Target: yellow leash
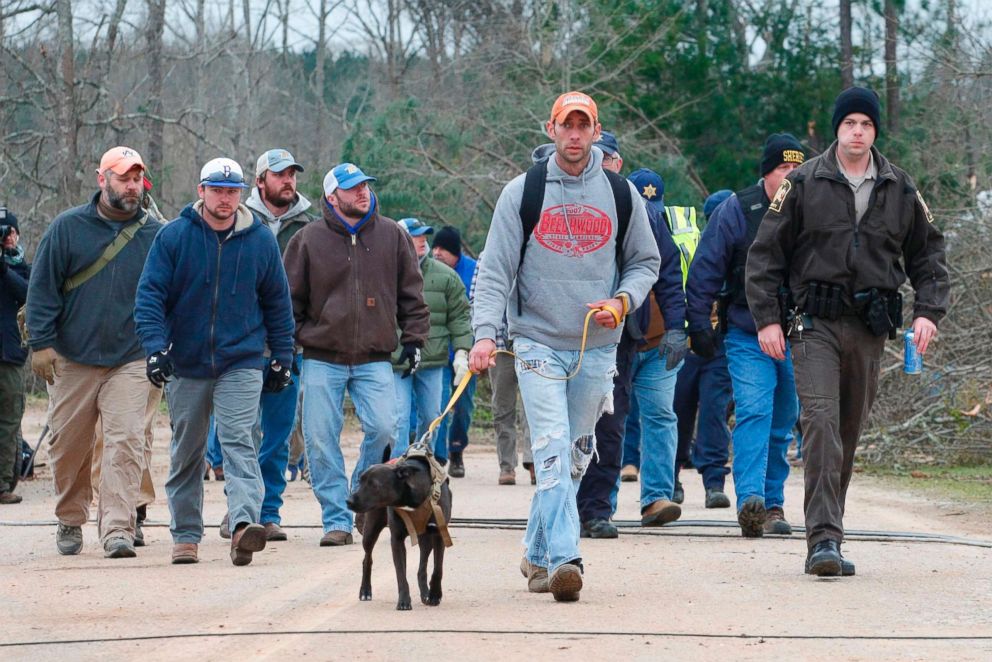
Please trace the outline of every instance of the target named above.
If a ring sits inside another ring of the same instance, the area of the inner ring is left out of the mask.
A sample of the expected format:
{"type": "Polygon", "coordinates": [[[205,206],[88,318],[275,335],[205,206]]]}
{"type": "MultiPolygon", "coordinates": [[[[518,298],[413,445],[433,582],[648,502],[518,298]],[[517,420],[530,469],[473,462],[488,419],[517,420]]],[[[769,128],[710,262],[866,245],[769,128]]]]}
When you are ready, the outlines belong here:
{"type": "MultiPolygon", "coordinates": [[[[621,321],[620,315],[611,307],[590,309],[586,315],[584,320],[582,338],[579,353],[579,357],[575,369],[567,375],[559,377],[544,375],[509,350],[496,350],[489,356],[494,356],[498,354],[503,354],[518,360],[524,368],[533,372],[544,379],[559,381],[567,381],[572,379],[579,373],[586,348],[590,323],[595,313],[605,310],[612,314],[618,328],[621,321]]],[[[431,437],[444,418],[453,408],[458,399],[464,392],[470,380],[476,373],[469,371],[457,386],[445,408],[437,418],[433,420],[424,436],[425,439],[431,437]]]]}

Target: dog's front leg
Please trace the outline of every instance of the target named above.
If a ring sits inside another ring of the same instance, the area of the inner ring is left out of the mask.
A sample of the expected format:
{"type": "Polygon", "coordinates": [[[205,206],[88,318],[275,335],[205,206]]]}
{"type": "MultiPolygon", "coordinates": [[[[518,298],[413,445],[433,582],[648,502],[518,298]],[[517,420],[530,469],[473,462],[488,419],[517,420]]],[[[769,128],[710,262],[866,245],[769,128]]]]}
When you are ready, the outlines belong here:
{"type": "Polygon", "coordinates": [[[398,594],[397,610],[411,610],[412,608],[409,586],[406,575],[406,550],[404,545],[405,531],[402,527],[404,525],[400,524],[396,527],[390,527],[391,531],[391,541],[393,560],[397,578],[398,594]]]}
{"type": "Polygon", "coordinates": [[[427,568],[429,556],[432,548],[431,532],[426,532],[419,536],[420,559],[417,576],[421,600],[423,604],[429,604],[428,599],[429,590],[427,578],[427,568]]]}
{"type": "Polygon", "coordinates": [[[360,600],[367,601],[372,600],[371,573],[373,561],[372,552],[379,536],[386,523],[386,516],[385,509],[377,509],[366,514],[364,530],[362,538],[363,549],[365,554],[363,562],[362,581],[360,591],[360,600]]]}
{"type": "Polygon", "coordinates": [[[434,565],[429,587],[428,598],[426,604],[430,606],[436,606],[440,604],[442,597],[442,585],[443,563],[445,548],[443,539],[439,531],[435,530],[431,533],[431,540],[434,558],[434,565]]]}

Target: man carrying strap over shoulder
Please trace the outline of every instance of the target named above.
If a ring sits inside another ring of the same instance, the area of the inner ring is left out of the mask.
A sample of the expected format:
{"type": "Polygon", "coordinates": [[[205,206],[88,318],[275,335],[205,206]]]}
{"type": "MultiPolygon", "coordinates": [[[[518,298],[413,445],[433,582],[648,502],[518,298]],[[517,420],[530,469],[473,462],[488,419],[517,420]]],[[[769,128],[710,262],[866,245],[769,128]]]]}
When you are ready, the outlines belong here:
{"type": "Polygon", "coordinates": [[[138,492],[143,463],[144,418],[149,386],[145,380],[144,357],[135,332],[133,313],[136,286],[151,244],[161,226],[140,208],[145,166],[139,154],[129,147],[116,147],[103,154],[97,174],[98,191],[87,204],[67,210],[56,217],[46,231],[37,251],[29,285],[26,318],[34,372],[53,386],[52,433],[50,451],[57,501],[57,549],[62,555],[78,555],[82,548],[82,525],[87,521],[92,492],[90,479],[95,426],[100,419],[105,437],[97,524],[107,558],[133,557],[138,492]]]}

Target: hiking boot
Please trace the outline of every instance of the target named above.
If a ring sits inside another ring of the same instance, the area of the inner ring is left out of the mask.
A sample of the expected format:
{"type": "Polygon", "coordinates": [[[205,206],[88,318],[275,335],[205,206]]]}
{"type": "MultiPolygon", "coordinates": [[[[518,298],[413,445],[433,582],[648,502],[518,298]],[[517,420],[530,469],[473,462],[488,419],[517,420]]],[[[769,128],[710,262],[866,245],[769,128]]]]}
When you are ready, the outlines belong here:
{"type": "Polygon", "coordinates": [[[818,543],[811,548],[805,563],[805,573],[822,577],[838,576],[842,574],[843,567],[838,542],[828,539],[818,543]]]}
{"type": "Polygon", "coordinates": [[[780,507],[773,507],[766,510],[766,520],[763,526],[764,533],[776,535],[791,535],[792,531],[791,525],[787,521],[784,516],[784,510],[780,507]]]}
{"type": "Polygon", "coordinates": [[[573,602],[579,600],[579,594],[583,586],[581,561],[576,560],[559,566],[551,574],[549,580],[549,589],[556,601],[563,602],[573,602]]]}
{"type": "Polygon", "coordinates": [[[214,473],[214,477],[216,481],[221,481],[221,482],[225,481],[224,471],[222,466],[218,466],[213,469],[214,473]]]}
{"type": "Polygon", "coordinates": [[[451,452],[450,457],[450,466],[448,472],[449,476],[459,478],[466,476],[461,452],[451,452]]]}
{"type": "Polygon", "coordinates": [[[639,477],[639,468],[631,464],[623,466],[620,473],[621,482],[637,482],[639,477]]]}
{"type": "Polygon", "coordinates": [[[75,555],[79,554],[82,548],[83,540],[82,531],[80,526],[72,526],[64,525],[60,523],[57,527],[56,539],[57,549],[60,555],[75,555]]]}
{"type": "Polygon", "coordinates": [[[709,509],[722,508],[729,508],[731,504],[729,498],[723,490],[718,488],[707,488],[706,491],[705,504],[705,508],[709,509]]]}
{"type": "Polygon", "coordinates": [[[527,579],[528,587],[528,591],[534,593],[546,593],[550,591],[547,568],[530,563],[525,555],[521,560],[520,568],[522,575],[527,579]]]}
{"type": "Polygon", "coordinates": [[[498,480],[498,485],[515,485],[515,472],[513,469],[501,471],[498,480]]]}
{"type": "Polygon", "coordinates": [[[351,533],[346,531],[334,530],[324,534],[320,540],[319,546],[323,547],[332,546],[340,546],[353,544],[353,537],[351,533]]]}
{"type": "Polygon", "coordinates": [[[195,543],[177,543],[173,545],[171,560],[172,564],[192,564],[198,562],[198,545],[195,543]]]}
{"type": "Polygon", "coordinates": [[[2,492],[0,495],[0,504],[7,505],[17,504],[22,502],[22,496],[15,494],[12,492],[2,492]]]}
{"type": "Polygon", "coordinates": [[[221,538],[226,539],[231,539],[230,524],[230,517],[228,512],[223,518],[221,523],[219,527],[219,534],[221,538]]]}
{"type": "Polygon", "coordinates": [[[124,537],[110,537],[104,544],[105,558],[132,558],[136,557],[136,553],[133,544],[124,537]]]}
{"type": "Polygon", "coordinates": [[[255,523],[247,524],[242,523],[234,532],[231,539],[231,550],[230,554],[232,562],[235,566],[243,566],[251,563],[253,553],[263,550],[266,544],[266,531],[264,526],[255,523]]]}
{"type": "Polygon", "coordinates": [[[613,523],[606,519],[593,519],[582,523],[580,533],[580,537],[584,538],[603,539],[613,539],[618,538],[618,529],[613,523]]]}
{"type": "Polygon", "coordinates": [[[661,499],[650,504],[642,511],[641,526],[661,526],[679,519],[681,515],[681,509],[679,505],[673,501],[665,499],[661,499]]]}
{"type": "Polygon", "coordinates": [[[146,518],[146,506],[143,505],[136,508],[136,524],[135,528],[134,541],[133,543],[134,547],[141,547],[145,546],[145,541],[142,528],[142,525],[146,518]]]}
{"type": "Polygon", "coordinates": [[[738,513],[738,522],[741,528],[742,537],[753,538],[762,537],[764,533],[764,525],[767,515],[763,499],[758,496],[754,495],[746,498],[738,513]]]}
{"type": "Polygon", "coordinates": [[[677,478],[674,483],[672,501],[677,504],[683,504],[685,495],[683,486],[681,482],[677,478]]]}
{"type": "Polygon", "coordinates": [[[288,540],[288,536],[278,523],[272,522],[268,522],[263,525],[264,527],[267,541],[284,541],[288,540]]]}
{"type": "Polygon", "coordinates": [[[528,470],[530,478],[530,485],[536,485],[536,473],[534,465],[532,462],[523,463],[524,468],[528,470]]]}
{"type": "Polygon", "coordinates": [[[847,577],[848,576],[854,576],[856,572],[855,564],[851,561],[841,556],[841,576],[847,577]]]}

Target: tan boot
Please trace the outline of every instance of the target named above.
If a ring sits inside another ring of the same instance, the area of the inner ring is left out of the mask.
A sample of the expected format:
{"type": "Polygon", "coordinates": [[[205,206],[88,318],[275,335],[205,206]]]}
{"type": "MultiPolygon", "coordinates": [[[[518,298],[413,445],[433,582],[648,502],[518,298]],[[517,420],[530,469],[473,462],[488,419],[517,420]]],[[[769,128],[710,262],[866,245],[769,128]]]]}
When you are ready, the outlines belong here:
{"type": "Polygon", "coordinates": [[[231,550],[230,554],[232,562],[235,566],[243,566],[251,563],[253,553],[263,550],[266,544],[266,529],[260,523],[243,524],[233,532],[231,542],[231,550]]]}
{"type": "Polygon", "coordinates": [[[172,554],[172,564],[192,564],[198,562],[198,545],[194,543],[178,543],[173,545],[172,554]]]}
{"type": "Polygon", "coordinates": [[[520,566],[521,573],[527,579],[528,591],[535,593],[545,593],[550,592],[547,568],[531,564],[525,555],[522,559],[520,566]]]}
{"type": "Polygon", "coordinates": [[[622,467],[620,474],[621,482],[637,482],[639,477],[639,471],[637,467],[633,465],[626,465],[622,467]]]}
{"type": "Polygon", "coordinates": [[[515,485],[515,471],[512,469],[509,470],[501,471],[498,480],[498,485],[515,485]]]}
{"type": "Polygon", "coordinates": [[[681,515],[681,510],[680,506],[672,501],[666,499],[662,499],[652,503],[642,511],[641,526],[661,526],[679,519],[681,515]]]}

